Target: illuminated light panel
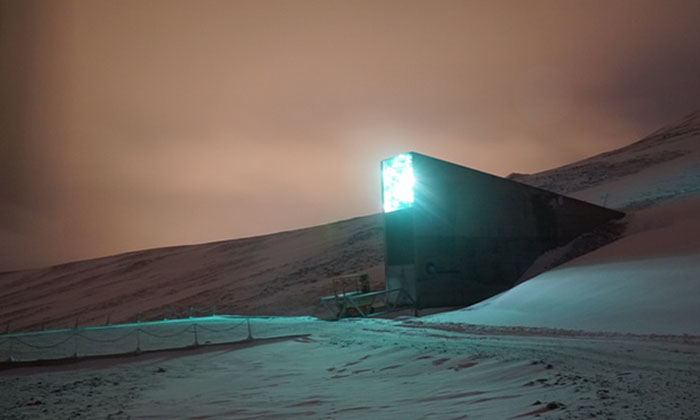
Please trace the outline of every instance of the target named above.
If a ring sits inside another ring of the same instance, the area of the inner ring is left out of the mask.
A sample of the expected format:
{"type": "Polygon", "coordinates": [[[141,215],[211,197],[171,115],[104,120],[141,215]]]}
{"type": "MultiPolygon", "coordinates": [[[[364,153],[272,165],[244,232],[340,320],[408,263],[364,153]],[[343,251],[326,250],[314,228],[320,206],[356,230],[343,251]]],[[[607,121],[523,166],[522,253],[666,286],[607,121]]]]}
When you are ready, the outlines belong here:
{"type": "Polygon", "coordinates": [[[392,158],[382,161],[383,199],[383,210],[387,213],[404,208],[409,207],[414,203],[414,192],[415,178],[413,168],[413,159],[410,153],[398,155],[392,158]]]}

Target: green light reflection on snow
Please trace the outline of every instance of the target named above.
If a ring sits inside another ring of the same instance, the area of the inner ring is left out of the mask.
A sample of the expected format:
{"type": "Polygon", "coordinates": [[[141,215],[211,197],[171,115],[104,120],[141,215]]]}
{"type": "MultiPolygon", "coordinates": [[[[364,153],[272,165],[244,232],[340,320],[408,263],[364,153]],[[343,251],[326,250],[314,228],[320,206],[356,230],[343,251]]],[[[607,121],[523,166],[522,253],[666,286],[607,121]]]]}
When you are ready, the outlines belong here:
{"type": "Polygon", "coordinates": [[[415,178],[413,168],[413,159],[410,153],[398,155],[392,158],[382,161],[383,201],[383,209],[386,213],[390,212],[411,206],[414,202],[414,192],[415,178]]]}

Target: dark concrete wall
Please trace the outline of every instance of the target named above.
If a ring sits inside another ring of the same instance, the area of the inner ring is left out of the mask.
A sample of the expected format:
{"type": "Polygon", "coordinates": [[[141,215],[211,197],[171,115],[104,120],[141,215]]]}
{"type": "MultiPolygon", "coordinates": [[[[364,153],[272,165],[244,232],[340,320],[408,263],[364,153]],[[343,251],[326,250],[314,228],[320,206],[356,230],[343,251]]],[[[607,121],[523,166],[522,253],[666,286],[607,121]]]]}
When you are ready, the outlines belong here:
{"type": "Polygon", "coordinates": [[[415,299],[419,308],[426,307],[469,305],[494,295],[512,286],[541,254],[548,250],[562,245],[612,219],[622,217],[621,213],[505,179],[419,154],[413,152],[413,165],[416,178],[414,207],[385,214],[386,250],[386,275],[388,288],[401,286],[415,299]]]}

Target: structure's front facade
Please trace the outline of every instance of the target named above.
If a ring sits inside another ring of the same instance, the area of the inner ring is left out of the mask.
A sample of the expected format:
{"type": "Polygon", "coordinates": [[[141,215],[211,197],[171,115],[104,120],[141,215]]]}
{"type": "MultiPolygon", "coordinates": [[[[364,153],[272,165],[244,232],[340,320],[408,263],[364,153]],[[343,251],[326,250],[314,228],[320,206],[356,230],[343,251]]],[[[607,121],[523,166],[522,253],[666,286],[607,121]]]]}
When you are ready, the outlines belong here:
{"type": "Polygon", "coordinates": [[[538,257],[548,250],[562,245],[608,221],[622,217],[622,213],[416,153],[407,153],[382,161],[382,181],[385,239],[386,285],[388,290],[400,288],[415,302],[417,308],[468,305],[492,296],[513,286],[538,257]]]}

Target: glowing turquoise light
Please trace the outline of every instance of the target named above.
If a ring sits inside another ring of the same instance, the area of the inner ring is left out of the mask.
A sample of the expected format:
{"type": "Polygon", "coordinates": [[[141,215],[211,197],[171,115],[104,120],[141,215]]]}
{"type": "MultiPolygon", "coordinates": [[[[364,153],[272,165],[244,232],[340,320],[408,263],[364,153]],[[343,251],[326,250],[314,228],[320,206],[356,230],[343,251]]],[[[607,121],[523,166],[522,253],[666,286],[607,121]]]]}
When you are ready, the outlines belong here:
{"type": "Polygon", "coordinates": [[[411,206],[414,201],[414,192],[415,178],[414,176],[412,154],[408,153],[398,155],[392,158],[382,161],[383,197],[383,209],[386,213],[411,206]]]}

